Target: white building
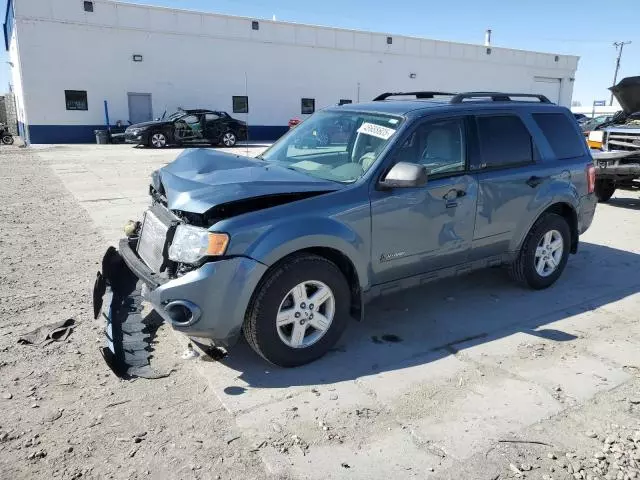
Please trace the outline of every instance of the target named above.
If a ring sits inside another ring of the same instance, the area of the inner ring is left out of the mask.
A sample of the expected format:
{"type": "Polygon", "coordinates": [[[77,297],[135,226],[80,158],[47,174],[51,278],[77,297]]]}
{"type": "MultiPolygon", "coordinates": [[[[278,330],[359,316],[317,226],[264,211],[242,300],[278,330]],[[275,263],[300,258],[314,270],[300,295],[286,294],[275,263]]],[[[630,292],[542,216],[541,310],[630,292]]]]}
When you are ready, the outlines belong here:
{"type": "Polygon", "coordinates": [[[5,39],[11,62],[13,88],[16,95],[20,131],[30,143],[92,142],[94,129],[105,127],[105,100],[112,125],[118,120],[135,122],[171,113],[179,107],[225,110],[235,117],[249,121],[251,139],[273,139],[284,131],[290,118],[304,116],[312,107],[317,109],[344,101],[366,101],[385,91],[422,90],[461,91],[495,90],[546,94],[552,101],[570,106],[578,57],[447,42],[389,34],[349,30],[129,4],[107,0],[8,0],[5,22],[5,39]],[[248,96],[248,113],[244,113],[245,100],[248,96]]]}

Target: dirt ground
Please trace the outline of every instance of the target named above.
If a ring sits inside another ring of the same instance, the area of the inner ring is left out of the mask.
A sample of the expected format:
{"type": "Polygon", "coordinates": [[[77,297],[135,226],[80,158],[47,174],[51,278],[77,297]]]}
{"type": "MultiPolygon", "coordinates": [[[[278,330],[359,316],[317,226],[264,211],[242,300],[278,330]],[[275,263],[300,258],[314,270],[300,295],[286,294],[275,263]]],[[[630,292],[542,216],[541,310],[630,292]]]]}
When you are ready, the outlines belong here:
{"type": "Polygon", "coordinates": [[[157,370],[170,373],[168,377],[154,380],[119,380],[101,358],[102,323],[91,318],[91,288],[101,255],[130,211],[145,204],[144,192],[131,204],[132,192],[143,192],[148,172],[166,160],[153,152],[114,149],[90,159],[84,146],[50,152],[15,148],[0,148],[0,479],[62,478],[167,479],[327,479],[418,478],[491,480],[511,478],[609,480],[640,478],[640,328],[636,314],[640,296],[638,192],[620,192],[609,205],[599,207],[592,229],[556,287],[537,294],[515,287],[498,272],[484,272],[417,292],[406,292],[368,307],[366,325],[352,324],[334,352],[312,366],[291,370],[276,369],[263,364],[241,344],[222,362],[181,359],[186,343],[164,326],[158,331],[152,363],[157,370]],[[19,338],[36,327],[70,318],[77,324],[67,340],[42,347],[18,344],[19,338]],[[114,197],[98,190],[103,182],[131,187],[114,197]]]}
{"type": "Polygon", "coordinates": [[[175,360],[180,358],[180,346],[166,328],[161,327],[157,340],[157,369],[174,369],[169,377],[155,380],[120,381],[106,366],[98,349],[103,343],[101,322],[93,320],[91,310],[92,272],[98,270],[98,259],[107,245],[85,211],[75,203],[48,166],[35,155],[19,149],[4,149],[0,154],[0,407],[0,476],[3,480],[46,478],[74,479],[89,478],[243,479],[265,477],[263,464],[255,454],[246,454],[245,441],[236,434],[233,419],[189,365],[175,360]],[[72,318],[78,324],[66,341],[42,347],[17,344],[21,335],[42,325],[72,318]]]}

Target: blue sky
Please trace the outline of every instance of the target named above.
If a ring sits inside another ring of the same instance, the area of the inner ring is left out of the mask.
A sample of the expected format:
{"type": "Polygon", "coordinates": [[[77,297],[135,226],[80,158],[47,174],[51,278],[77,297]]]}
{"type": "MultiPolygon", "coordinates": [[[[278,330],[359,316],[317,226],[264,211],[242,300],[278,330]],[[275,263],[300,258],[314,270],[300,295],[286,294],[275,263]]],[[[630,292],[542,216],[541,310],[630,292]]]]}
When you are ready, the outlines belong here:
{"type": "MultiPolygon", "coordinates": [[[[312,2],[300,0],[148,0],[134,2],[270,19],[274,14],[279,20],[385,32],[469,43],[482,43],[486,27],[493,29],[493,44],[497,46],[577,55],[581,57],[574,87],[574,99],[588,106],[594,100],[609,99],[607,87],[611,85],[615,63],[614,41],[633,41],[625,47],[619,78],[640,74],[640,0],[529,0],[396,0],[323,0],[312,2]]],[[[9,80],[6,52],[0,53],[0,91],[5,90],[9,80]]]]}

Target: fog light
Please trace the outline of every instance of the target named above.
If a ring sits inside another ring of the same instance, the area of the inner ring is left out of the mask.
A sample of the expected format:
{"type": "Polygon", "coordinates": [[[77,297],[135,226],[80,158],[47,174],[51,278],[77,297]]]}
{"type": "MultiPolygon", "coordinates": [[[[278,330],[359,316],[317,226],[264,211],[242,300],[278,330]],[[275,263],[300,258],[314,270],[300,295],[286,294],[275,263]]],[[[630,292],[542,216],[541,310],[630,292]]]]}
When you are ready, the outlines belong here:
{"type": "Polygon", "coordinates": [[[137,233],[140,226],[140,222],[132,221],[134,220],[130,220],[125,224],[124,228],[124,232],[127,237],[129,237],[133,236],[137,233]]]}

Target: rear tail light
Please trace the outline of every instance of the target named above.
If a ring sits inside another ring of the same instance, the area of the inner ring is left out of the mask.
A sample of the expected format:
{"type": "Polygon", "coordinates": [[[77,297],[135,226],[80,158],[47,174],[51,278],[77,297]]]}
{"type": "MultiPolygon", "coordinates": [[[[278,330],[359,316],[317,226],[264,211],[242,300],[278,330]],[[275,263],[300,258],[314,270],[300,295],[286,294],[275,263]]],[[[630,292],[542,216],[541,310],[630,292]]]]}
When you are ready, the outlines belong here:
{"type": "Polygon", "coordinates": [[[588,194],[594,193],[595,189],[596,171],[595,167],[592,163],[586,166],[586,177],[588,189],[588,194]]]}

